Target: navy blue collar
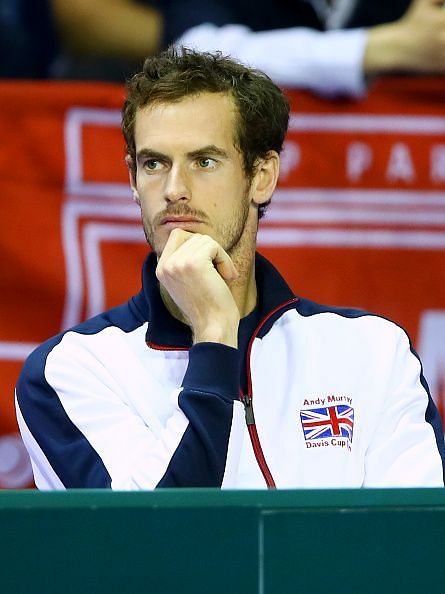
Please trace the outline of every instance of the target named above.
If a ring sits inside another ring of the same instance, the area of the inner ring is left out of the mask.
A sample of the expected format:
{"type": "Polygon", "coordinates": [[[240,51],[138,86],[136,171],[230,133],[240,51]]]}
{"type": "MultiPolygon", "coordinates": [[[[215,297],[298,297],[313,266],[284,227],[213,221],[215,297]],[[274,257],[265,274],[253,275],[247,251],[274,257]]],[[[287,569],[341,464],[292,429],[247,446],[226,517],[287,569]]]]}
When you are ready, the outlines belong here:
{"type": "MultiPolygon", "coordinates": [[[[142,271],[143,296],[147,309],[148,329],[146,335],[146,342],[154,348],[178,350],[191,348],[192,344],[192,333],[190,327],[173,317],[167,309],[162,299],[159,288],[159,282],[156,277],[155,272],[157,261],[155,254],[151,252],[145,261],[142,271]]],[[[255,276],[257,285],[258,299],[257,305],[254,311],[240,321],[239,335],[240,341],[240,350],[244,350],[241,345],[246,343],[260,322],[271,312],[285,302],[294,297],[294,295],[283,278],[270,262],[257,252],[255,259],[255,276]]]]}

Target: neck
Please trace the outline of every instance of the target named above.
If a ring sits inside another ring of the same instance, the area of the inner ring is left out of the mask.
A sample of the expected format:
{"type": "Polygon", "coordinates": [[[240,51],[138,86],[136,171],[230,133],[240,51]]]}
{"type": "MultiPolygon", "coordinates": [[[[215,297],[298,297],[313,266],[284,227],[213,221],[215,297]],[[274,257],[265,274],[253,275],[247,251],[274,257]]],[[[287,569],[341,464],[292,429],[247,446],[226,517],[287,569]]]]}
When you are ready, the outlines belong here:
{"type": "Polygon", "coordinates": [[[240,313],[241,318],[246,316],[254,310],[257,300],[257,290],[255,276],[255,255],[257,224],[256,219],[253,225],[246,224],[242,235],[239,242],[228,252],[239,274],[238,278],[228,284],[236,304],[240,313]]]}

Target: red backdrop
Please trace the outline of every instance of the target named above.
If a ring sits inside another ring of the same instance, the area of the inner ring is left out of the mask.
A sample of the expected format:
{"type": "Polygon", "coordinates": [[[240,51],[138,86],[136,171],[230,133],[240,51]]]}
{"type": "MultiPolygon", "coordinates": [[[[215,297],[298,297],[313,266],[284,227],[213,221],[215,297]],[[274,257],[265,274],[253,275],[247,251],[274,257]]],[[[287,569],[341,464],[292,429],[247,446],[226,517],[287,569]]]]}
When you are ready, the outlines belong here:
{"type": "MultiPolygon", "coordinates": [[[[282,270],[296,293],[325,303],[362,307],[392,318],[407,328],[424,361],[427,378],[441,410],[445,408],[445,179],[445,79],[393,79],[378,82],[363,102],[341,101],[329,102],[302,92],[291,92],[292,119],[284,153],[280,186],[259,232],[259,249],[282,270]]],[[[29,464],[18,437],[13,404],[14,385],[25,356],[37,343],[86,317],[121,302],[140,288],[140,266],[147,251],[136,207],[130,197],[119,125],[123,88],[108,84],[0,82],[0,213],[0,488],[23,487],[32,483],[29,464]]]]}

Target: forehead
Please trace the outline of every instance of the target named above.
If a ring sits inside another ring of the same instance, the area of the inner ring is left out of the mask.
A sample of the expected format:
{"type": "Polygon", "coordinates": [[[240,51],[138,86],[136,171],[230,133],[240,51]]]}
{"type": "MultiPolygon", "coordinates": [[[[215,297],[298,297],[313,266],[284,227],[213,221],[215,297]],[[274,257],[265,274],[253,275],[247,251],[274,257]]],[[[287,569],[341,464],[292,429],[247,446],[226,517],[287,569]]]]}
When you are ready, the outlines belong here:
{"type": "Polygon", "coordinates": [[[165,144],[177,144],[222,145],[226,148],[235,146],[235,128],[237,120],[237,110],[231,95],[219,93],[203,93],[198,95],[188,96],[178,101],[158,103],[139,109],[136,114],[135,125],[135,143],[137,149],[148,144],[158,143],[165,144]]]}

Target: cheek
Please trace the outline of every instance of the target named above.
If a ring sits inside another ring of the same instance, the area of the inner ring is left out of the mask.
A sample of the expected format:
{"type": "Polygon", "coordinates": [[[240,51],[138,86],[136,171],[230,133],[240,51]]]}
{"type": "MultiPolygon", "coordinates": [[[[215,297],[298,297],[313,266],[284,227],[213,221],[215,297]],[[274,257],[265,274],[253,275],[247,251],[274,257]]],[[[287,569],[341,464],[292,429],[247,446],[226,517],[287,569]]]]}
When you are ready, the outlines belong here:
{"type": "Polygon", "coordinates": [[[163,202],[162,203],[161,194],[159,188],[153,183],[148,183],[145,181],[144,183],[138,185],[138,192],[142,210],[145,216],[151,218],[155,214],[161,210],[163,202]]]}
{"type": "Polygon", "coordinates": [[[142,217],[145,225],[149,225],[151,227],[155,216],[156,216],[157,212],[153,210],[152,205],[145,199],[141,198],[141,203],[140,205],[142,217]]]}
{"type": "Polygon", "coordinates": [[[163,177],[160,175],[147,175],[144,171],[140,171],[137,175],[136,179],[138,191],[142,194],[146,196],[155,196],[159,195],[162,191],[163,177]]]}
{"type": "Polygon", "coordinates": [[[226,175],[214,176],[210,179],[210,175],[208,182],[200,188],[200,193],[212,199],[207,198],[208,203],[214,208],[225,211],[229,213],[235,211],[244,194],[243,190],[245,183],[243,178],[227,174],[226,175]]]}

